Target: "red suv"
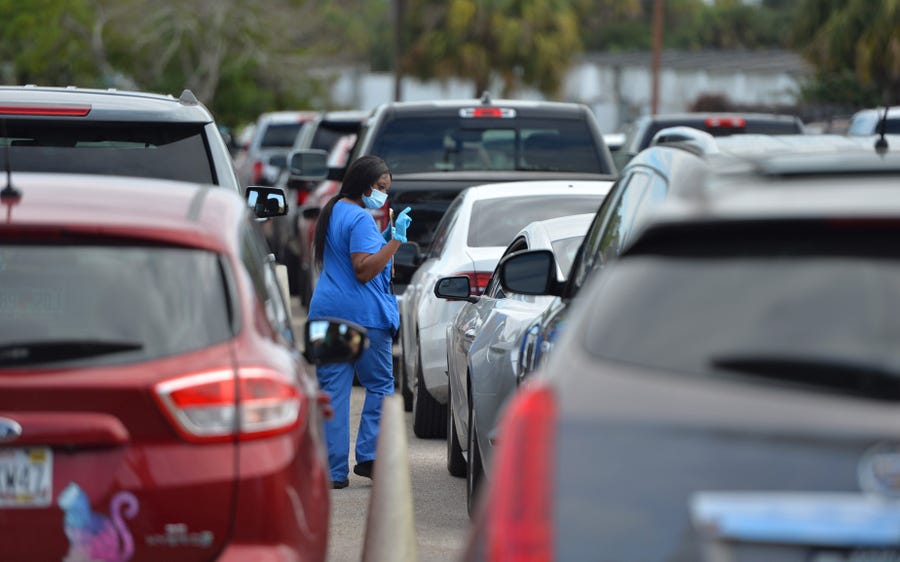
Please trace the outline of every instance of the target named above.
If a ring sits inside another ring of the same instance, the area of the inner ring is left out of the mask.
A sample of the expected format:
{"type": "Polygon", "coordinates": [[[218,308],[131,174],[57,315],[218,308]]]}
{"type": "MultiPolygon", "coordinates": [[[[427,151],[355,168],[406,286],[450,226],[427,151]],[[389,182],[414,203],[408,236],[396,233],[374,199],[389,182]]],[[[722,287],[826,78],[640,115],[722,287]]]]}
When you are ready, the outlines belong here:
{"type": "MultiPolygon", "coordinates": [[[[255,218],[284,214],[284,193],[269,187],[247,190],[257,213],[234,191],[178,182],[121,177],[15,173],[0,201],[0,560],[325,560],[327,550],[330,486],[321,422],[329,407],[306,360],[297,349],[288,313],[255,218]]],[[[351,360],[365,347],[364,331],[336,320],[308,323],[306,349],[319,350],[320,361],[351,360]],[[322,352],[324,337],[341,333],[342,343],[322,352]]]]}

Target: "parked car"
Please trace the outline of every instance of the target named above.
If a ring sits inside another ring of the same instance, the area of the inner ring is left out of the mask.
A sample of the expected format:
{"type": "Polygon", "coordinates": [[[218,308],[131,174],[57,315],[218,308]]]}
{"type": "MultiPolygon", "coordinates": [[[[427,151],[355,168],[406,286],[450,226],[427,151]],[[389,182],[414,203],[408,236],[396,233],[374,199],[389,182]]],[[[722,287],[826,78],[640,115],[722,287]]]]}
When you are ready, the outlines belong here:
{"type": "MultiPolygon", "coordinates": [[[[467,300],[448,328],[447,335],[448,379],[447,468],[452,475],[467,477],[467,509],[472,513],[477,490],[492,456],[492,436],[500,408],[521,383],[523,373],[520,368],[523,335],[536,318],[552,301],[552,297],[543,295],[536,296],[504,293],[495,269],[481,297],[472,297],[469,277],[444,277],[437,280],[434,291],[436,296],[452,300],[467,300]]],[[[589,213],[533,222],[522,229],[503,252],[503,256],[526,250],[542,249],[552,252],[557,269],[557,282],[564,282],[583,237],[595,214],[589,213]]]]}
{"type": "Polygon", "coordinates": [[[645,219],[667,198],[689,196],[697,191],[706,173],[706,158],[710,156],[741,158],[771,154],[795,154],[800,153],[831,154],[837,157],[845,153],[872,148],[870,143],[838,135],[738,135],[727,137],[714,137],[700,130],[684,127],[674,127],[658,131],[653,144],[629,162],[598,212],[576,256],[572,270],[566,282],[546,287],[546,294],[554,296],[554,300],[526,332],[520,368],[526,374],[536,369],[552,350],[565,322],[570,304],[589,278],[615,260],[645,219]]]}
{"type": "MultiPolygon", "coordinates": [[[[291,293],[299,296],[304,305],[308,304],[312,288],[310,278],[315,278],[312,255],[307,251],[307,241],[303,227],[308,226],[303,215],[313,215],[319,202],[307,200],[323,182],[339,186],[341,178],[337,176],[319,181],[310,181],[292,177],[286,164],[280,171],[274,185],[283,188],[287,192],[293,208],[283,219],[272,221],[277,231],[277,258],[287,266],[291,293]]],[[[301,129],[294,141],[290,151],[311,149],[324,151],[329,154],[328,165],[331,169],[342,169],[346,166],[349,150],[353,148],[359,131],[368,112],[358,111],[334,111],[321,113],[301,129]]],[[[379,210],[378,215],[385,214],[383,229],[386,224],[386,212],[379,210]]]]}
{"type": "MultiPolygon", "coordinates": [[[[293,268],[295,280],[299,287],[293,294],[299,294],[302,305],[307,306],[317,283],[319,272],[319,268],[315,261],[314,238],[317,221],[322,208],[341,190],[341,180],[327,179],[318,183],[305,199],[296,216],[296,234],[292,243],[297,249],[297,265],[293,268]]],[[[328,162],[330,167],[344,167],[356,140],[356,135],[351,134],[343,137],[336,142],[330,153],[328,162]]],[[[370,211],[379,223],[379,227],[383,230],[381,216],[385,214],[383,208],[375,211],[370,211]]]]}
{"type": "MultiPolygon", "coordinates": [[[[900,398],[895,337],[900,325],[891,311],[900,293],[897,248],[900,202],[895,187],[900,176],[897,148],[881,158],[871,147],[837,154],[781,154],[711,158],[710,170],[693,197],[666,200],[647,220],[614,263],[590,281],[576,297],[564,331],[548,361],[514,397],[501,422],[493,472],[473,527],[466,560],[515,559],[525,551],[532,559],[677,561],[776,560],[782,561],[888,559],[900,552],[900,538],[891,522],[898,520],[900,398]]],[[[556,278],[551,255],[509,256],[503,288],[527,294],[556,278]]]]}
{"type": "Polygon", "coordinates": [[[625,138],[621,147],[616,151],[615,160],[619,168],[624,167],[631,158],[650,145],[652,139],[659,130],[670,127],[685,126],[701,130],[717,137],[744,134],[776,135],[785,134],[795,135],[804,133],[803,124],[799,117],[790,115],[748,113],[711,113],[662,114],[642,116],[630,124],[625,131],[625,138]]]}
{"type": "Polygon", "coordinates": [[[313,111],[274,111],[261,114],[252,130],[252,135],[245,149],[240,151],[234,161],[240,183],[244,187],[252,185],[261,186],[272,186],[284,164],[295,139],[303,127],[318,115],[313,111]]]}
{"type": "MultiPolygon", "coordinates": [[[[330,483],[321,421],[330,406],[309,366],[299,353],[284,300],[256,220],[284,213],[284,192],[270,188],[248,188],[246,201],[233,190],[180,182],[109,176],[15,173],[0,195],[0,374],[0,560],[326,560],[330,483]]],[[[365,344],[365,331],[344,322],[312,319],[306,326],[306,357],[313,362],[354,360],[365,344]],[[322,340],[330,323],[347,334],[346,346],[322,340]]]]}
{"type": "Polygon", "coordinates": [[[447,330],[463,303],[439,298],[433,293],[436,279],[448,276],[467,276],[471,283],[471,296],[476,297],[482,294],[503,251],[520,229],[533,221],[596,211],[612,183],[608,181],[534,181],[482,185],[467,188],[454,199],[437,228],[435,238],[424,261],[416,271],[407,287],[401,308],[401,353],[404,364],[403,373],[415,373],[413,381],[404,376],[401,385],[404,396],[412,402],[413,430],[418,437],[444,437],[447,426],[448,379],[447,350],[447,330]]]}
{"type": "Polygon", "coordinates": [[[227,147],[210,112],[188,89],[178,97],[142,92],[73,88],[25,86],[0,86],[0,119],[5,124],[0,131],[0,145],[7,145],[9,149],[0,151],[0,169],[5,169],[7,156],[13,171],[32,171],[99,174],[167,179],[218,185],[236,192],[241,191],[227,147]]]}

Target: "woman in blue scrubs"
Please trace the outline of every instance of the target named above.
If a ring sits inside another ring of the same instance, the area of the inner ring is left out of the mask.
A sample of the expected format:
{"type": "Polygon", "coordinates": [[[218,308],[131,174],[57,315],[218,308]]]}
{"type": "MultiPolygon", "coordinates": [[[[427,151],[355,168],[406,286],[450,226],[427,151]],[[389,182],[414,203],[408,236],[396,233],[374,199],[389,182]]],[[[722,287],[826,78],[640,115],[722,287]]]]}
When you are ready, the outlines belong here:
{"type": "Polygon", "coordinates": [[[354,373],[367,392],[357,434],[354,473],[371,479],[383,398],[394,393],[392,351],[393,335],[399,327],[398,301],[391,291],[391,261],[400,244],[406,241],[406,231],[411,221],[408,208],[399,214],[393,226],[380,233],[370,210],[379,209],[385,204],[392,177],[386,162],[375,156],[364,156],[353,162],[346,171],[340,192],[325,205],[317,221],[314,240],[315,254],[321,272],[309,305],[308,318],[334,317],[349,320],[367,328],[369,345],[355,363],[317,365],[317,375],[321,388],[330,394],[335,416],[324,424],[333,489],[348,486],[350,431],[350,398],[354,373]]]}

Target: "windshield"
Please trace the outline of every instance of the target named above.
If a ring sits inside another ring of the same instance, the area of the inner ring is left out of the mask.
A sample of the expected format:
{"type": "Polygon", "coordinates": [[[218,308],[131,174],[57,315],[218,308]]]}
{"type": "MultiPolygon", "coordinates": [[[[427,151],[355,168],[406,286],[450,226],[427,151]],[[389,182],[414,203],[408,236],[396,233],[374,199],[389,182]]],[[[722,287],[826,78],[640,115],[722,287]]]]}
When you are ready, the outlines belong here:
{"type": "Polygon", "coordinates": [[[412,118],[399,118],[388,122],[380,133],[371,151],[385,159],[394,174],[465,170],[527,170],[595,173],[608,173],[599,156],[600,150],[585,121],[529,118],[499,119],[467,119],[451,117],[412,118]]]}
{"type": "Polygon", "coordinates": [[[295,139],[306,122],[294,122],[290,123],[269,124],[266,128],[260,143],[260,148],[289,148],[293,146],[295,139]]]}
{"type": "MultiPolygon", "coordinates": [[[[100,174],[166,179],[211,184],[216,182],[211,160],[205,138],[203,124],[145,123],[108,123],[93,121],[66,122],[58,119],[49,121],[35,120],[6,120],[5,133],[0,130],[0,147],[8,146],[12,171],[100,174]]],[[[6,166],[7,152],[5,148],[0,151],[0,165],[6,166]]]]}
{"type": "Polygon", "coordinates": [[[874,373],[889,373],[894,396],[900,386],[900,317],[900,264],[897,260],[832,256],[731,257],[727,258],[639,256],[624,258],[602,275],[591,300],[593,308],[584,338],[588,352],[604,358],[667,370],[709,375],[733,372],[758,374],[788,381],[863,391],[863,381],[874,373]]]}
{"type": "Polygon", "coordinates": [[[199,349],[230,338],[227,291],[217,255],[208,251],[152,247],[68,245],[1,245],[0,253],[0,367],[77,361],[79,365],[133,362],[199,349]]]}

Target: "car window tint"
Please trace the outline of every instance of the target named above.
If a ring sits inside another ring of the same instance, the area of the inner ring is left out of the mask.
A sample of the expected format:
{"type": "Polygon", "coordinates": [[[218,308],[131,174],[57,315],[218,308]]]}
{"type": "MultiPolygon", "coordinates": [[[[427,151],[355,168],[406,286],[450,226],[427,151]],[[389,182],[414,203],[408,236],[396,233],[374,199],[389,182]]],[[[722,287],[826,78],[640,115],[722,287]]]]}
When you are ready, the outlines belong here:
{"type": "Polygon", "coordinates": [[[461,193],[450,204],[438,223],[435,232],[434,238],[429,249],[429,257],[440,257],[446,244],[447,238],[456,220],[463,201],[461,193]]]}
{"type": "Polygon", "coordinates": [[[612,259],[620,253],[632,229],[638,208],[651,177],[647,172],[635,172],[629,177],[628,181],[606,220],[597,253],[593,258],[590,268],[595,268],[612,259]]]}
{"type": "Polygon", "coordinates": [[[248,221],[243,227],[241,239],[241,260],[252,281],[254,290],[264,308],[267,317],[272,328],[290,343],[294,342],[290,319],[281,291],[276,279],[273,264],[269,257],[269,252],[262,234],[255,222],[248,221]]]}
{"type": "MultiPolygon", "coordinates": [[[[81,365],[99,365],[137,362],[204,348],[231,338],[228,296],[218,254],[209,251],[161,247],[83,245],[75,241],[64,245],[0,245],[0,343],[129,342],[137,345],[137,349],[72,359],[64,362],[81,365]]],[[[44,362],[35,354],[35,365],[44,362]]],[[[5,363],[0,352],[0,365],[5,363]]]]}
{"type": "MultiPolygon", "coordinates": [[[[879,371],[900,362],[897,342],[900,337],[900,317],[892,312],[900,308],[900,261],[834,256],[790,256],[716,258],[639,256],[623,258],[605,274],[585,302],[593,303],[583,342],[588,351],[600,357],[677,372],[718,375],[741,372],[778,379],[836,387],[875,384],[879,371]]],[[[900,371],[891,366],[889,375],[895,395],[900,387],[900,371]]]]}
{"type": "Polygon", "coordinates": [[[505,197],[501,199],[487,199],[475,201],[471,211],[467,242],[470,247],[506,246],[517,232],[529,223],[563,216],[595,212],[603,200],[603,195],[568,195],[555,194],[540,196],[505,197]]]}
{"type": "Polygon", "coordinates": [[[397,118],[387,122],[379,133],[371,152],[384,158],[394,174],[459,170],[542,170],[597,173],[609,173],[599,156],[599,148],[586,122],[573,119],[526,118],[504,119],[463,119],[455,117],[428,117],[416,116],[397,118]]]}
{"type": "Polygon", "coordinates": [[[293,146],[294,141],[301,129],[305,125],[305,121],[295,123],[286,123],[270,124],[266,127],[260,143],[260,148],[289,148],[293,146]]]}
{"type": "Polygon", "coordinates": [[[9,152],[0,149],[0,164],[5,168],[7,155],[14,171],[29,171],[132,176],[186,181],[211,184],[215,179],[203,124],[145,123],[108,123],[92,121],[63,122],[58,119],[53,121],[33,120],[6,120],[5,134],[0,130],[0,147],[9,146],[9,152]]]}

